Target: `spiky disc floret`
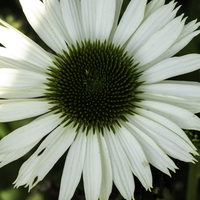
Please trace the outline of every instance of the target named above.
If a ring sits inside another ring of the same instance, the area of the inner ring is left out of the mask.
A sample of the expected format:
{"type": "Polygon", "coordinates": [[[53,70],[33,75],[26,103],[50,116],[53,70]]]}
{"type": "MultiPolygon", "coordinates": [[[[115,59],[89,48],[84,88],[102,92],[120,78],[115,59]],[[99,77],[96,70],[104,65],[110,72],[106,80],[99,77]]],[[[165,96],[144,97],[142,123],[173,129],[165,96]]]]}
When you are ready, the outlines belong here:
{"type": "Polygon", "coordinates": [[[90,129],[97,130],[103,133],[103,129],[106,128],[113,130],[115,132],[116,125],[120,126],[120,120],[126,120],[126,114],[134,114],[135,102],[141,101],[137,97],[138,92],[136,88],[142,83],[137,80],[141,74],[137,72],[136,67],[131,56],[130,58],[120,46],[115,46],[106,42],[102,43],[98,41],[91,43],[89,40],[75,46],[69,47],[69,53],[63,50],[63,55],[59,55],[55,59],[54,63],[56,67],[49,67],[49,72],[47,73],[49,76],[47,85],[48,87],[46,95],[49,102],[53,104],[51,110],[56,111],[56,113],[62,113],[63,122],[70,123],[74,123],[74,126],[77,126],[77,132],[80,128],[89,131],[90,129]]]}

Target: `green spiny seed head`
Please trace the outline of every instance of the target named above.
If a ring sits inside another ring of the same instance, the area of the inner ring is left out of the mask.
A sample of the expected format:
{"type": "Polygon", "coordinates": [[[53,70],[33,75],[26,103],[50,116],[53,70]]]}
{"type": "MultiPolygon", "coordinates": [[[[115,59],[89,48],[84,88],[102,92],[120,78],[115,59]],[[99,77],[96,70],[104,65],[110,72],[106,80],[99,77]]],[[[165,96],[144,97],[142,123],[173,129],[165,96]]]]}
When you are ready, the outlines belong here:
{"type": "Polygon", "coordinates": [[[48,86],[47,93],[45,94],[49,102],[53,105],[51,110],[57,113],[62,113],[63,123],[69,124],[74,122],[74,126],[77,126],[77,132],[81,129],[88,132],[90,129],[103,133],[104,127],[115,132],[115,127],[120,125],[121,120],[126,121],[126,114],[134,114],[135,107],[135,102],[141,101],[137,97],[138,92],[137,89],[142,83],[138,81],[138,79],[142,73],[138,73],[132,57],[128,56],[124,49],[119,46],[115,46],[106,42],[102,43],[98,41],[94,42],[86,41],[69,48],[69,52],[63,51],[63,54],[55,57],[54,66],[49,68],[48,77],[49,75],[47,86],[48,86]]]}

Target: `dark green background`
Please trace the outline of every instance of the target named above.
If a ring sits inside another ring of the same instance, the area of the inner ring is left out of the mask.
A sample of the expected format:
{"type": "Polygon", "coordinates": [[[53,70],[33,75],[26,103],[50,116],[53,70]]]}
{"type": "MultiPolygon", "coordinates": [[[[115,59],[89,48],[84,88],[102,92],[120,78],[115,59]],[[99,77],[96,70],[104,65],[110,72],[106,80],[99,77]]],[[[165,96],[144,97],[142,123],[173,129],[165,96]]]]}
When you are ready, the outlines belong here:
{"type": "MultiPolygon", "coordinates": [[[[17,176],[18,171],[23,162],[28,158],[30,154],[0,169],[0,200],[57,200],[60,181],[61,176],[64,162],[65,155],[63,156],[43,181],[39,183],[36,187],[32,189],[30,193],[26,192],[28,191],[22,187],[18,189],[13,189],[12,184],[17,176]]],[[[28,23],[23,13],[20,5],[18,0],[1,0],[0,13],[0,17],[27,35],[48,51],[48,48],[40,39],[28,23]]],[[[156,183],[157,179],[162,181],[169,189],[165,189],[164,192],[165,200],[185,200],[187,182],[188,164],[186,163],[176,161],[179,168],[180,168],[175,175],[172,172],[172,179],[170,179],[158,171],[154,169],[154,179],[156,183]]],[[[183,5],[181,8],[179,13],[184,13],[188,16],[187,22],[188,22],[197,18],[200,22],[200,0],[178,0],[178,5],[183,5]]],[[[4,136],[13,130],[31,121],[29,120],[17,121],[18,122],[0,124],[0,137],[4,136]]],[[[190,53],[200,53],[200,36],[198,36],[186,47],[177,55],[182,55],[190,53]]],[[[179,77],[179,79],[188,80],[195,80],[200,81],[200,76],[199,71],[193,73],[179,77]]],[[[84,200],[83,187],[81,182],[73,199],[76,200],[84,200]]],[[[110,200],[118,200],[122,199],[115,187],[114,188],[110,200]]],[[[154,200],[154,197],[152,195],[145,197],[142,198],[137,197],[139,198],[135,200],[154,200]]],[[[137,181],[136,187],[137,189],[136,193],[141,191],[145,193],[137,181]]],[[[124,0],[123,10],[126,6],[128,4],[129,0],[124,0]]],[[[200,195],[198,195],[198,200],[200,200],[200,195]]],[[[161,183],[157,184],[161,187],[161,183]]],[[[200,191],[200,187],[198,187],[199,192],[200,191]]]]}

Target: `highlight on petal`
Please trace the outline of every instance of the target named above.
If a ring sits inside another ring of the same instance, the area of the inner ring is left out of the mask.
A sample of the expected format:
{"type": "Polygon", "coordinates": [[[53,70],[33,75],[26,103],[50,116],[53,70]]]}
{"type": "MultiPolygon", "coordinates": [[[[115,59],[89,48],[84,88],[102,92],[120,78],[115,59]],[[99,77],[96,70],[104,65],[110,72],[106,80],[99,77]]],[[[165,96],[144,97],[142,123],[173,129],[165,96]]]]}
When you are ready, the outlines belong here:
{"type": "Polygon", "coordinates": [[[45,84],[47,75],[44,75],[37,73],[25,70],[16,69],[8,68],[0,68],[0,89],[6,89],[15,90],[28,89],[32,87],[37,87],[41,88],[45,87],[43,85],[44,82],[45,84]]]}

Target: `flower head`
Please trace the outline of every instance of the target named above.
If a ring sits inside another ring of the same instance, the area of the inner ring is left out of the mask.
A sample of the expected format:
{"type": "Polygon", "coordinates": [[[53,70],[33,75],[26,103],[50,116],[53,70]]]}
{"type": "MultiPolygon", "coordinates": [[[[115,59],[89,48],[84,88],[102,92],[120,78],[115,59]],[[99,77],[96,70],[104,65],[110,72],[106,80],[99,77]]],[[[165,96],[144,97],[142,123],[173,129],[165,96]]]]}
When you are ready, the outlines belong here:
{"type": "Polygon", "coordinates": [[[197,155],[196,149],[182,129],[200,130],[200,120],[194,113],[200,112],[200,84],[196,82],[174,81],[166,79],[200,69],[200,55],[193,54],[177,57],[172,57],[190,42],[200,31],[195,30],[200,26],[195,20],[185,25],[186,18],[182,15],[176,17],[179,7],[175,8],[176,3],[172,2],[166,5],[164,0],[153,0],[149,3],[145,0],[131,0],[121,18],[119,18],[123,0],[42,0],[19,0],[30,24],[45,43],[52,49],[53,53],[47,52],[31,40],[5,22],[0,20],[4,26],[0,26],[0,42],[4,47],[0,47],[0,122],[8,122],[38,116],[35,120],[9,134],[0,141],[0,162],[1,167],[23,156],[39,143],[39,147],[22,166],[15,182],[16,187],[26,185],[30,189],[42,180],[62,155],[68,150],[61,182],[59,200],[71,199],[83,173],[83,180],[86,200],[108,200],[114,183],[124,198],[128,200],[134,198],[134,174],[146,189],[150,190],[152,186],[152,178],[150,164],[168,175],[177,168],[171,157],[187,162],[194,162],[195,158],[191,155],[197,155]]]}

